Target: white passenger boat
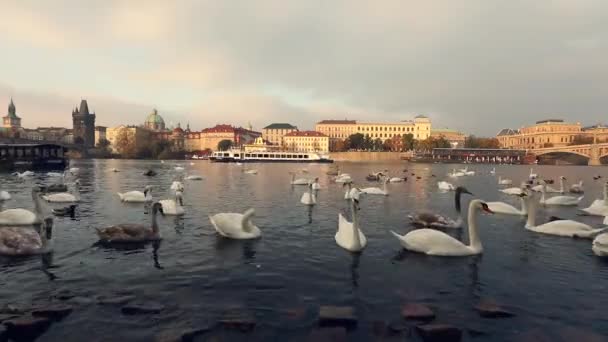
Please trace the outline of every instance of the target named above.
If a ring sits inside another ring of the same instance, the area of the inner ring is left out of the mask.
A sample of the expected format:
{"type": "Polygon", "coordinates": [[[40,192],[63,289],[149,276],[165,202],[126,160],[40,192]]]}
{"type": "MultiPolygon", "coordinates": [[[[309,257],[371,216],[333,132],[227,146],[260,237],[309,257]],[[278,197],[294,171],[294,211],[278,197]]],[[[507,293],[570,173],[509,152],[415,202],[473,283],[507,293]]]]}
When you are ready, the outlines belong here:
{"type": "Polygon", "coordinates": [[[216,151],[212,153],[209,159],[213,162],[279,162],[302,163],[333,163],[333,160],[328,157],[330,156],[314,152],[302,152],[280,151],[248,151],[236,150],[221,151],[216,151]]]}

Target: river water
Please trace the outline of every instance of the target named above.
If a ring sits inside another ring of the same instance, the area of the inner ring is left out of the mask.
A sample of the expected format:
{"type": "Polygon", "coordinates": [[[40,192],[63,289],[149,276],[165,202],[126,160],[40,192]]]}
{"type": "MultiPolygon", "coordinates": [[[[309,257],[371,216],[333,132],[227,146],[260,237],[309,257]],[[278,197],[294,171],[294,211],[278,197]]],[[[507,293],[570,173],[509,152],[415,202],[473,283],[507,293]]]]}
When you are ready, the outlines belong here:
{"type": "MultiPolygon", "coordinates": [[[[67,299],[75,311],[40,337],[39,341],[149,341],[165,331],[211,326],[229,312],[253,316],[257,324],[253,332],[243,333],[215,328],[197,338],[202,341],[216,335],[217,340],[304,341],[317,326],[317,315],[320,305],[353,306],[359,323],[347,332],[349,341],[374,340],[385,323],[400,327],[400,307],[407,302],[425,303],[436,312],[436,322],[463,328],[465,341],[515,341],[545,334],[557,334],[565,328],[608,336],[608,319],[605,308],[608,298],[608,262],[593,255],[590,241],[539,235],[525,230],[523,218],[481,214],[478,222],[485,253],[481,256],[454,258],[433,257],[405,252],[389,231],[408,232],[407,214],[427,207],[454,217],[453,194],[437,192],[436,181],[445,179],[453,165],[392,163],[339,163],[343,171],[350,173],[360,186],[377,186],[363,178],[370,172],[387,169],[397,176],[407,167],[408,182],[389,184],[390,196],[366,196],[361,200],[360,222],[369,244],[362,254],[352,254],[338,247],[334,240],[339,212],[349,212],[342,186],[331,182],[326,173],[330,165],[247,164],[259,171],[257,175],[244,174],[241,166],[197,161],[192,164],[182,161],[74,160],[71,166],[80,168],[81,198],[75,218],[55,218],[54,253],[41,257],[0,259],[0,305],[11,304],[24,307],[67,299]],[[122,204],[115,193],[152,187],[155,199],[169,198],[169,186],[177,173],[172,169],[178,164],[186,167],[186,173],[204,175],[204,181],[187,181],[184,197],[186,215],[181,218],[167,216],[159,218],[163,237],[161,244],[117,248],[96,245],[95,228],[120,223],[149,222],[144,205],[122,204]],[[264,233],[257,241],[237,241],[218,238],[207,216],[221,212],[242,212],[251,207],[257,209],[253,221],[264,233]],[[298,202],[305,187],[291,186],[289,172],[305,167],[310,171],[305,177],[319,176],[321,187],[317,205],[311,210],[298,202]],[[98,297],[112,298],[125,295],[134,296],[137,302],[162,304],[163,308],[160,314],[124,316],[117,305],[98,305],[98,297]],[[473,307],[481,301],[494,301],[514,312],[515,317],[500,319],[481,318],[473,307]],[[154,178],[141,175],[149,167],[159,172],[154,178]]],[[[591,179],[596,174],[608,175],[604,168],[539,166],[534,170],[547,178],[567,177],[569,181],[583,179],[586,191],[582,207],[601,196],[601,183],[591,179]]],[[[511,201],[517,206],[517,200],[497,192],[496,176],[490,175],[491,166],[472,166],[478,175],[447,181],[466,186],[478,199],[511,201]]],[[[33,184],[53,182],[42,173],[23,181],[7,174],[1,177],[2,188],[14,196],[4,207],[32,207],[30,191],[33,184]]],[[[574,208],[540,210],[538,221],[554,215],[600,225],[602,218],[578,217],[574,208]]],[[[528,176],[529,166],[496,166],[497,174],[513,179],[515,185],[528,176]]],[[[420,340],[413,329],[384,336],[386,341],[420,340]]],[[[466,231],[454,234],[466,239],[466,231]]]]}

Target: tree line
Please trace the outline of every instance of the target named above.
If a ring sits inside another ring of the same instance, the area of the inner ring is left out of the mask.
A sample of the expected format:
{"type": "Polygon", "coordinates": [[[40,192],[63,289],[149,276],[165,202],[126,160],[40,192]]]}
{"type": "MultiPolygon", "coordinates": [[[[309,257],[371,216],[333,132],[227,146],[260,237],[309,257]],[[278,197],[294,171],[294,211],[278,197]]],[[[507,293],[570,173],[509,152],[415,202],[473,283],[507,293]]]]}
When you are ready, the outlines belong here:
{"type": "MultiPolygon", "coordinates": [[[[449,141],[443,137],[430,137],[424,140],[416,140],[411,133],[391,138],[384,141],[380,138],[372,139],[368,134],[357,133],[351,135],[344,140],[337,142],[334,148],[337,151],[347,151],[351,150],[362,151],[396,151],[400,152],[411,151],[429,151],[435,148],[448,148],[452,147],[449,141]]],[[[478,137],[471,135],[465,139],[465,148],[500,148],[499,141],[495,138],[490,138],[478,137]]]]}

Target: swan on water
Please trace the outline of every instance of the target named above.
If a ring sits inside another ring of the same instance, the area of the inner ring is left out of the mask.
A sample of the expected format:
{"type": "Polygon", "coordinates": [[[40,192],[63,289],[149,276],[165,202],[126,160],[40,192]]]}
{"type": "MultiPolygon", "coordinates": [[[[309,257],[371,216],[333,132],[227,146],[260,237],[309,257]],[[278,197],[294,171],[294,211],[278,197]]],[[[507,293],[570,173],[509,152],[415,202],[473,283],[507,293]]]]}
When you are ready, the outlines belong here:
{"type": "Polygon", "coordinates": [[[379,195],[388,196],[389,194],[387,187],[387,182],[388,184],[389,180],[387,177],[384,177],[383,186],[383,188],[375,187],[362,188],[360,191],[365,194],[372,195],[379,195]]]}
{"type": "Polygon", "coordinates": [[[594,200],[590,206],[581,210],[589,215],[600,216],[608,216],[608,182],[605,181],[603,189],[603,199],[598,199],[594,200]]]}
{"type": "Polygon", "coordinates": [[[461,212],[461,198],[462,194],[466,194],[473,195],[465,188],[460,186],[456,188],[454,197],[455,199],[455,208],[458,216],[456,220],[431,212],[422,212],[409,216],[414,226],[422,227],[441,228],[461,228],[463,223],[461,212]]]}
{"type": "Polygon", "coordinates": [[[184,178],[187,180],[203,180],[203,177],[199,175],[189,175],[184,178]]]}
{"type": "Polygon", "coordinates": [[[530,169],[529,179],[534,179],[538,178],[538,174],[534,172],[533,168],[530,169]]]}
{"type": "Polygon", "coordinates": [[[12,199],[11,198],[11,196],[9,192],[3,190],[1,191],[0,192],[0,201],[4,201],[12,199]]]}
{"type": "Polygon", "coordinates": [[[175,166],[174,169],[175,171],[180,172],[184,171],[186,169],[183,167],[179,166],[175,166]]]}
{"type": "Polygon", "coordinates": [[[502,176],[499,176],[498,183],[498,185],[512,185],[512,183],[513,183],[511,179],[503,179],[502,176]]]}
{"type": "Polygon", "coordinates": [[[317,177],[315,178],[314,179],[311,184],[312,186],[312,190],[317,191],[321,189],[321,187],[319,183],[319,179],[317,177]]]}
{"type": "Polygon", "coordinates": [[[68,192],[50,193],[52,194],[43,195],[42,198],[48,202],[61,203],[65,203],[76,202],[80,201],[79,191],[79,187],[80,183],[78,179],[74,183],[74,194],[68,192]]]}
{"type": "Polygon", "coordinates": [[[560,182],[560,188],[556,189],[547,184],[540,182],[535,186],[530,189],[533,191],[538,192],[542,192],[544,187],[546,193],[557,193],[564,194],[565,192],[565,182],[566,178],[562,175],[559,180],[560,182]]]}
{"type": "Polygon", "coordinates": [[[164,215],[178,215],[176,216],[183,215],[185,212],[183,206],[183,193],[179,190],[175,192],[175,198],[171,199],[161,200],[157,202],[161,204],[164,215]]]}
{"type": "Polygon", "coordinates": [[[12,173],[12,175],[17,176],[19,178],[26,178],[34,175],[35,173],[31,171],[25,171],[21,173],[17,172],[12,173]]]}
{"type": "Polygon", "coordinates": [[[117,193],[119,197],[122,202],[140,203],[147,202],[152,202],[152,197],[151,192],[152,186],[149,185],[145,187],[143,192],[139,191],[132,191],[124,193],[117,193]]]}
{"type": "MultiPolygon", "coordinates": [[[[592,251],[598,256],[603,257],[607,257],[608,255],[608,233],[603,233],[596,236],[592,243],[592,251]]],[[[604,225],[608,225],[608,217],[605,217],[603,223],[604,225]]]]}
{"type": "Polygon", "coordinates": [[[308,184],[308,190],[304,193],[302,195],[300,202],[303,204],[307,205],[312,206],[316,204],[316,196],[313,192],[312,188],[312,184],[308,184]]]}
{"type": "Polygon", "coordinates": [[[9,256],[19,256],[43,254],[52,251],[52,240],[53,218],[47,216],[42,222],[40,226],[40,234],[32,227],[4,227],[0,228],[0,255],[9,256]]]}
{"type": "Polygon", "coordinates": [[[438,182],[437,183],[438,189],[442,191],[454,191],[455,189],[455,188],[451,183],[444,181],[440,181],[438,182]]]}
{"type": "Polygon", "coordinates": [[[180,181],[173,181],[170,187],[170,190],[177,191],[179,191],[184,192],[184,188],[185,190],[183,183],[180,181]]]}
{"type": "Polygon", "coordinates": [[[33,187],[31,193],[35,208],[33,212],[29,210],[21,208],[7,209],[0,212],[0,226],[33,225],[41,222],[40,218],[44,216],[43,211],[43,206],[42,200],[40,194],[40,187],[33,187]]]}
{"type": "Polygon", "coordinates": [[[163,209],[160,203],[157,202],[153,204],[151,212],[152,221],[150,226],[143,224],[120,224],[104,228],[97,228],[96,231],[100,242],[107,243],[126,243],[141,242],[156,241],[162,239],[157,221],[157,213],[164,215],[163,209]]]}
{"type": "Polygon", "coordinates": [[[493,168],[490,172],[491,175],[495,175],[496,171],[496,169],[494,166],[493,168]]]}
{"type": "Polygon", "coordinates": [[[516,209],[513,205],[503,202],[495,201],[497,202],[485,202],[488,206],[493,212],[497,214],[516,215],[523,216],[527,215],[527,204],[525,198],[527,195],[523,192],[517,195],[520,197],[521,205],[521,209],[516,209]]]}
{"type": "Polygon", "coordinates": [[[570,193],[574,193],[579,194],[584,193],[583,180],[580,180],[579,182],[570,186],[569,191],[570,193]]]}
{"type": "Polygon", "coordinates": [[[307,185],[311,182],[308,179],[304,178],[299,178],[297,179],[295,178],[296,176],[295,172],[290,172],[291,176],[291,185],[307,185]]]}
{"type": "Polygon", "coordinates": [[[455,168],[454,168],[452,172],[453,173],[449,173],[448,176],[454,178],[458,177],[462,177],[465,176],[464,172],[457,172],[455,168]]]}
{"type": "Polygon", "coordinates": [[[80,170],[80,168],[74,167],[73,167],[69,169],[69,171],[72,175],[76,175],[80,170]]]}
{"type": "Polygon", "coordinates": [[[572,220],[564,220],[560,219],[551,221],[537,226],[535,221],[536,219],[536,202],[538,201],[535,194],[531,193],[531,195],[527,196],[528,214],[528,218],[525,227],[528,230],[538,233],[552,235],[575,238],[582,238],[593,239],[598,234],[606,230],[606,228],[601,229],[597,229],[583,223],[572,220]]]}
{"type": "Polygon", "coordinates": [[[475,171],[470,171],[469,172],[468,167],[465,168],[460,170],[465,176],[471,176],[475,175],[475,171]]]}
{"type": "Polygon", "coordinates": [[[340,212],[338,215],[338,230],[335,235],[335,240],[338,246],[352,252],[357,252],[362,250],[366,247],[367,241],[365,236],[359,226],[358,218],[360,191],[356,188],[352,188],[350,195],[350,199],[352,222],[349,222],[340,212]]]}
{"type": "Polygon", "coordinates": [[[47,172],[46,176],[47,175],[49,177],[64,177],[65,175],[65,173],[53,172],[47,172]]]}
{"type": "Polygon", "coordinates": [[[403,236],[391,231],[405,249],[415,252],[438,256],[464,256],[480,254],[483,252],[483,247],[480,239],[478,233],[476,216],[479,210],[489,213],[493,213],[489,206],[478,198],[470,202],[468,212],[468,221],[469,245],[467,245],[445,233],[437,230],[425,228],[413,230],[403,236]]]}
{"type": "Polygon", "coordinates": [[[220,213],[209,217],[210,221],[217,232],[219,234],[224,237],[234,239],[253,239],[261,237],[261,230],[251,222],[251,217],[255,215],[255,210],[252,208],[246,211],[242,214],[238,213],[220,213]]]}
{"type": "Polygon", "coordinates": [[[546,183],[545,181],[541,181],[543,188],[541,192],[542,194],[540,201],[540,204],[546,205],[559,206],[576,206],[580,203],[584,196],[577,197],[569,196],[562,195],[556,196],[546,199],[546,193],[545,189],[546,183]]]}
{"type": "Polygon", "coordinates": [[[509,195],[519,195],[525,192],[524,191],[524,190],[527,186],[525,182],[522,182],[520,186],[521,187],[516,187],[501,189],[498,191],[509,195]]]}
{"type": "Polygon", "coordinates": [[[255,175],[259,172],[255,169],[244,169],[243,171],[244,173],[249,174],[255,175]]]}

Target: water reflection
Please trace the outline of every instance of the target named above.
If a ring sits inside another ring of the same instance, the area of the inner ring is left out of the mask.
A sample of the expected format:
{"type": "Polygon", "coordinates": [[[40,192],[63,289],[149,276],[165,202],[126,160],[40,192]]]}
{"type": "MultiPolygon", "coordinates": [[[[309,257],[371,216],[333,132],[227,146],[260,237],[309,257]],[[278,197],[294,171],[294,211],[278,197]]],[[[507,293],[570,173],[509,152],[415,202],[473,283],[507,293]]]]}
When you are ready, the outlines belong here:
{"type": "Polygon", "coordinates": [[[359,270],[358,272],[360,262],[360,258],[362,254],[362,252],[358,252],[356,253],[351,253],[351,258],[352,256],[350,267],[351,278],[351,282],[353,287],[353,289],[357,289],[359,286],[359,270]]]}
{"type": "Polygon", "coordinates": [[[258,242],[258,239],[241,240],[225,238],[217,234],[214,246],[219,258],[227,260],[236,260],[239,256],[245,264],[249,264],[254,261],[256,253],[255,247],[258,242]]]}

